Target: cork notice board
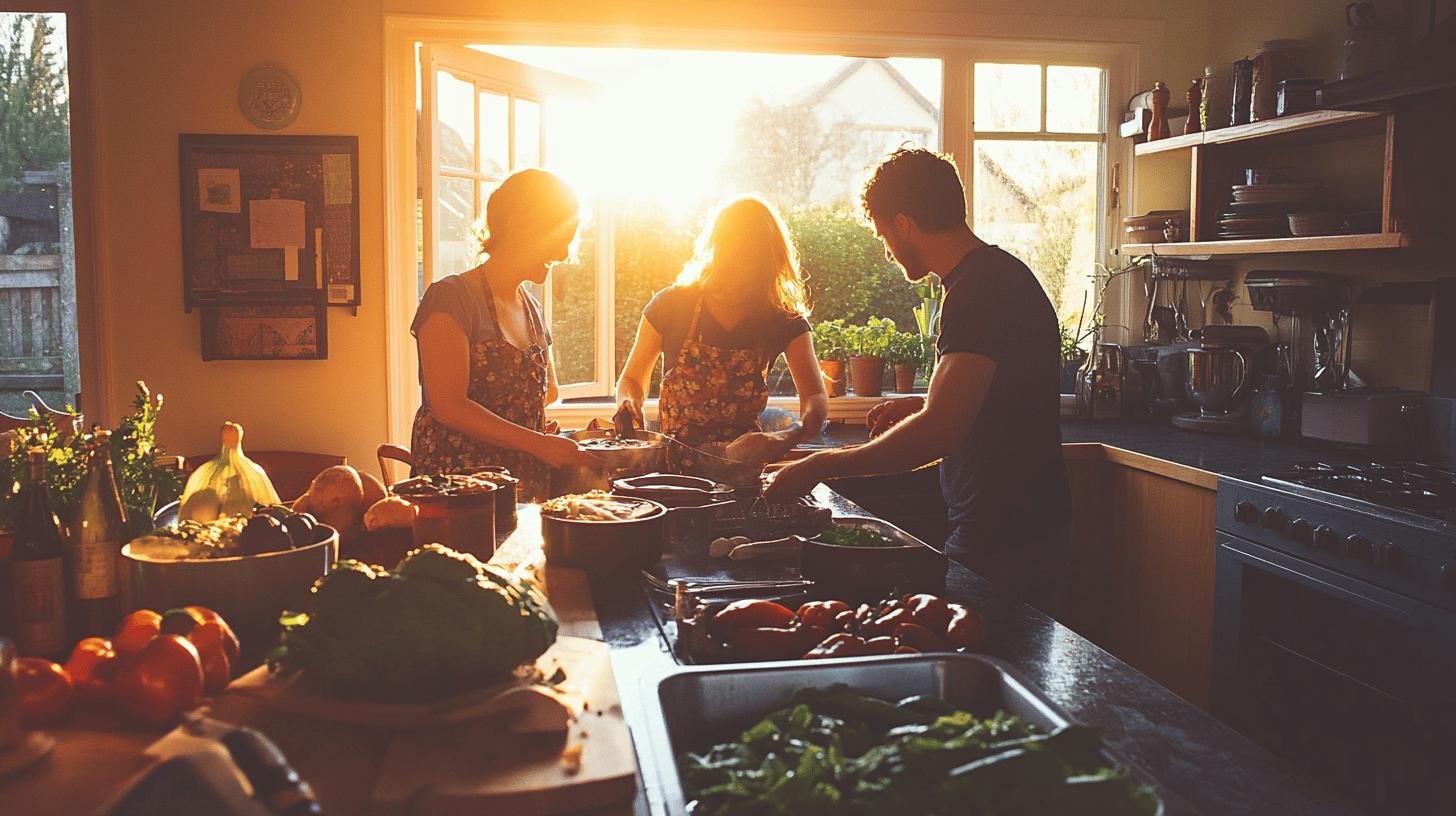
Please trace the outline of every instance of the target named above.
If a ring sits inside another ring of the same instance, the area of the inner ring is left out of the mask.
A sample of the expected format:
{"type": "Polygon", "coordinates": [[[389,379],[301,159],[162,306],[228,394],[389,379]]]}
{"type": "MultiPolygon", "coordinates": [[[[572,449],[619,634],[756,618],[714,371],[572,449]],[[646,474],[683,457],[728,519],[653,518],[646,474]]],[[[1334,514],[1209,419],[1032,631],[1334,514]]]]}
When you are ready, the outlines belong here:
{"type": "Polygon", "coordinates": [[[359,178],[357,136],[211,135],[181,134],[179,138],[184,300],[187,309],[250,301],[264,295],[278,302],[354,307],[360,305],[359,213],[358,200],[359,178]]]}

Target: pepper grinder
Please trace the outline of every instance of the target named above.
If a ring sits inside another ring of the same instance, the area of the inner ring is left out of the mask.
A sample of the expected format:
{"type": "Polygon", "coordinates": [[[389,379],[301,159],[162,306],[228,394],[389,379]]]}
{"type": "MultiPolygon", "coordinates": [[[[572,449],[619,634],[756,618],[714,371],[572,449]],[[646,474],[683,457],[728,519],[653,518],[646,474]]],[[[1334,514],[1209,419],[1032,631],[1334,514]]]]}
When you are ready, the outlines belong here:
{"type": "Polygon", "coordinates": [[[1151,94],[1152,107],[1151,120],[1148,131],[1148,142],[1168,138],[1170,133],[1167,121],[1167,111],[1170,98],[1170,91],[1162,81],[1156,81],[1151,94]]]}
{"type": "Polygon", "coordinates": [[[1186,91],[1186,101],[1189,114],[1186,121],[1184,129],[1185,134],[1197,133],[1201,131],[1200,112],[1202,107],[1203,89],[1203,78],[1195,77],[1190,83],[1186,91]]]}

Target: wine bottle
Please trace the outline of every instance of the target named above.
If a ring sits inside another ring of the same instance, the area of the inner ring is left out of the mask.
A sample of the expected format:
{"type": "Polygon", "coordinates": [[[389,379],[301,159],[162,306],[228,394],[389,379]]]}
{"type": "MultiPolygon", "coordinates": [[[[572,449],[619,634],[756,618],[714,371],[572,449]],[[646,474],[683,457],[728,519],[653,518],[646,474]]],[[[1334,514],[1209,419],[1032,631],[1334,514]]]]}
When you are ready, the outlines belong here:
{"type": "Polygon", "coordinates": [[[73,641],[90,636],[109,636],[121,618],[118,564],[121,548],[127,537],[126,512],[120,498],[110,454],[110,432],[102,430],[97,432],[90,452],[88,472],[70,531],[70,549],[67,563],[70,610],[68,616],[73,641]]]}
{"type": "Polygon", "coordinates": [[[17,647],[22,655],[63,659],[68,644],[66,622],[65,544],[60,525],[50,506],[45,480],[45,450],[32,447],[27,454],[27,474],[19,499],[12,546],[10,599],[12,606],[11,620],[16,632],[17,647]]]}

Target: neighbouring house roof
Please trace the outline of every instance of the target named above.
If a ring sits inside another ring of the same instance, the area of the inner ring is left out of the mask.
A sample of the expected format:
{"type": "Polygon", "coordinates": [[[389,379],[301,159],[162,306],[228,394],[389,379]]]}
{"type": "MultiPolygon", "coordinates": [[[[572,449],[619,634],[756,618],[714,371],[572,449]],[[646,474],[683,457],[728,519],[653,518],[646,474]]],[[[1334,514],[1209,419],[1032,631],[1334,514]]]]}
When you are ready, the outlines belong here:
{"type": "Polygon", "coordinates": [[[931,117],[939,116],[938,108],[914,87],[912,83],[887,60],[883,59],[857,58],[852,60],[825,82],[805,95],[801,101],[811,107],[820,103],[832,92],[865,66],[873,64],[880,68],[920,107],[931,117]]]}
{"type": "Polygon", "coordinates": [[[51,223],[57,223],[59,219],[54,194],[22,192],[23,193],[0,193],[0,217],[51,223]]]}

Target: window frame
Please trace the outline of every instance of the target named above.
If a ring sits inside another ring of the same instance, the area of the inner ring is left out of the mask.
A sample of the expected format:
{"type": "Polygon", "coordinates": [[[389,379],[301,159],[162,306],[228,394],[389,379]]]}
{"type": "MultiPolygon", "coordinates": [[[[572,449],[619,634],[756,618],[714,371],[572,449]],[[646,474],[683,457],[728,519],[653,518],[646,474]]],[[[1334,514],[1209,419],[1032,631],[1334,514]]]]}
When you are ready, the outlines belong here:
{"type": "MultiPolygon", "coordinates": [[[[976,61],[1099,66],[1106,72],[1104,171],[1100,196],[1107,198],[1098,241],[1099,257],[1109,260],[1108,225],[1120,209],[1111,192],[1123,167],[1131,164],[1131,144],[1121,145],[1115,162],[1109,131],[1121,108],[1112,101],[1128,98],[1136,86],[1139,51],[1162,40],[1162,25],[1141,20],[907,11],[899,15],[901,34],[885,34],[883,13],[850,8],[836,13],[839,31],[824,31],[822,10],[784,9],[780,29],[748,28],[727,24],[710,27],[700,19],[694,25],[675,27],[668,21],[629,29],[617,23],[493,18],[475,19],[385,15],[385,125],[386,241],[388,256],[398,268],[413,268],[415,234],[410,220],[415,184],[414,45],[419,42],[608,47],[630,42],[631,47],[938,58],[942,61],[941,150],[953,158],[965,179],[970,177],[972,150],[972,71],[976,61]],[[949,37],[945,31],[965,32],[949,37]]],[[[415,353],[407,328],[414,310],[413,276],[386,275],[389,426],[392,438],[406,440],[419,395],[415,353]]],[[[557,404],[547,411],[565,424],[576,418],[610,412],[610,401],[557,404]]],[[[867,406],[831,399],[831,416],[861,421],[867,406]]],[[[770,404],[797,406],[795,397],[771,398],[770,404]]],[[[967,207],[973,213],[972,185],[967,185],[967,207]]]]}

